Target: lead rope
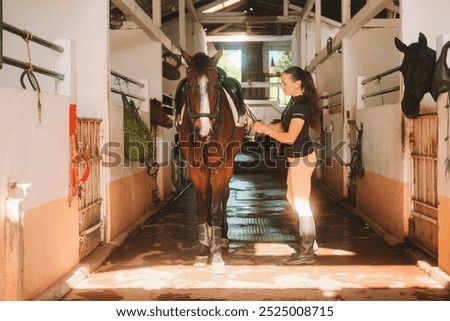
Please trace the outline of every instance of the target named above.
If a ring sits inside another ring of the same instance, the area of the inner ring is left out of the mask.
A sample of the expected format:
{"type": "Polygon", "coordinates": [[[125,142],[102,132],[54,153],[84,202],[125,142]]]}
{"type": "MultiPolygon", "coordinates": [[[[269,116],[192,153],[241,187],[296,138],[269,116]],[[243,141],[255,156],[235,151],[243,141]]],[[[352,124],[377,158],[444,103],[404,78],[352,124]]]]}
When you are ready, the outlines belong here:
{"type": "Polygon", "coordinates": [[[450,177],[450,87],[449,89],[447,99],[447,104],[446,102],[445,108],[447,108],[447,131],[445,140],[447,145],[447,157],[445,161],[444,160],[445,168],[445,176],[447,181],[450,177]]]}
{"type": "Polygon", "coordinates": [[[20,80],[23,89],[26,89],[23,79],[25,75],[26,74],[30,83],[32,87],[37,93],[38,103],[37,108],[38,106],[38,112],[39,122],[41,123],[42,108],[41,99],[41,91],[40,86],[35,75],[34,76],[30,47],[30,42],[33,38],[32,32],[26,31],[27,34],[25,40],[27,46],[27,50],[29,63],[29,68],[22,73],[20,80]]]}

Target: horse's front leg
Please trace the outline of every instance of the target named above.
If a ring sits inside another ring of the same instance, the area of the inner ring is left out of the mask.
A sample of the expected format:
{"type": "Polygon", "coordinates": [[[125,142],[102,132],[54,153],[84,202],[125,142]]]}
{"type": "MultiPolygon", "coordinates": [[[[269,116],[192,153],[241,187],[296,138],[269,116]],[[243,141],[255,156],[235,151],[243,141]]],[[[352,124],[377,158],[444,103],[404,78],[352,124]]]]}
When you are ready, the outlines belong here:
{"type": "Polygon", "coordinates": [[[224,194],[228,198],[227,194],[228,190],[227,181],[225,173],[219,171],[216,175],[212,176],[212,204],[211,208],[212,228],[211,248],[210,248],[212,256],[211,263],[214,274],[221,274],[225,273],[225,264],[222,258],[222,228],[224,221],[224,194]]]}
{"type": "Polygon", "coordinates": [[[211,231],[210,213],[211,203],[211,192],[209,180],[209,173],[199,168],[195,168],[191,167],[189,171],[192,183],[196,192],[196,206],[198,218],[198,237],[200,248],[199,253],[196,257],[194,265],[200,267],[207,266],[210,253],[211,237],[212,232],[211,231]]]}

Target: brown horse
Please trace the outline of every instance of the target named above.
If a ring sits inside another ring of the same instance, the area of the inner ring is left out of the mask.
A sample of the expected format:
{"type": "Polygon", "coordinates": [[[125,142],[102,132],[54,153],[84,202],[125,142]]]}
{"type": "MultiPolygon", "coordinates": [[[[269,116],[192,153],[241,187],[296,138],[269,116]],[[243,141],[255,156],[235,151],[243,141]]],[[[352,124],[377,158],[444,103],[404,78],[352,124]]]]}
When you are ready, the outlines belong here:
{"type": "Polygon", "coordinates": [[[173,127],[173,121],[164,111],[162,102],[154,98],[150,100],[150,119],[152,124],[159,125],[161,126],[169,129],[173,127]]]}
{"type": "Polygon", "coordinates": [[[191,56],[181,49],[181,53],[187,64],[187,78],[183,82],[183,93],[180,100],[181,109],[178,118],[177,130],[179,135],[181,153],[186,161],[190,178],[196,192],[196,205],[198,217],[198,235],[200,246],[200,250],[194,265],[199,266],[206,266],[210,260],[214,273],[224,273],[224,263],[221,255],[222,239],[227,239],[226,209],[229,196],[229,183],[233,174],[234,157],[240,149],[244,134],[244,126],[238,126],[233,114],[232,107],[233,102],[223,88],[217,67],[217,63],[222,55],[222,50],[218,51],[212,58],[202,52],[191,56]]]}

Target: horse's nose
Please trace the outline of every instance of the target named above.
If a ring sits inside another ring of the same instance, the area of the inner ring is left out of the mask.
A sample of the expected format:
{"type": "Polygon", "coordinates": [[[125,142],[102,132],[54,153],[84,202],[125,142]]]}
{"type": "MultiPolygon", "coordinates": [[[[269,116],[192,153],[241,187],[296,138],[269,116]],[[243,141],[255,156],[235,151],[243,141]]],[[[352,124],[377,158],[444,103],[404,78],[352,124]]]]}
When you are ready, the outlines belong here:
{"type": "Polygon", "coordinates": [[[212,131],[202,131],[201,128],[196,128],[195,131],[198,138],[200,140],[204,142],[208,142],[210,139],[210,132],[212,131]]]}
{"type": "Polygon", "coordinates": [[[173,127],[173,120],[169,118],[168,122],[167,120],[166,128],[170,129],[171,128],[173,127]]]}
{"type": "Polygon", "coordinates": [[[209,142],[211,138],[211,135],[210,137],[209,133],[206,135],[199,135],[201,141],[205,142],[209,142]]]}
{"type": "Polygon", "coordinates": [[[203,117],[199,118],[198,126],[197,128],[199,136],[200,137],[203,139],[204,139],[208,136],[209,136],[212,130],[212,123],[210,119],[206,117],[203,117]]]}

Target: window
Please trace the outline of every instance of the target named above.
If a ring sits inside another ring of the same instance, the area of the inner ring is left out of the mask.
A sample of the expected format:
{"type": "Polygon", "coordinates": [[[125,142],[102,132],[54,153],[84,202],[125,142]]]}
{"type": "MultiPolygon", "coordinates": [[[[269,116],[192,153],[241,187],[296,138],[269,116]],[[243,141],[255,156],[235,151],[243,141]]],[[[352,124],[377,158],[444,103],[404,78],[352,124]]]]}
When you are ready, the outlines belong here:
{"type": "Polygon", "coordinates": [[[286,105],[289,97],[285,96],[279,85],[281,83],[280,74],[286,69],[292,65],[292,55],[291,51],[281,50],[269,50],[269,82],[278,84],[277,86],[270,87],[270,100],[274,100],[279,101],[280,105],[286,105]]]}
{"type": "Polygon", "coordinates": [[[225,70],[225,73],[226,71],[228,77],[232,77],[238,80],[239,81],[241,81],[242,77],[241,62],[242,61],[241,56],[241,50],[224,50],[221,58],[218,63],[218,66],[225,70]]]}

